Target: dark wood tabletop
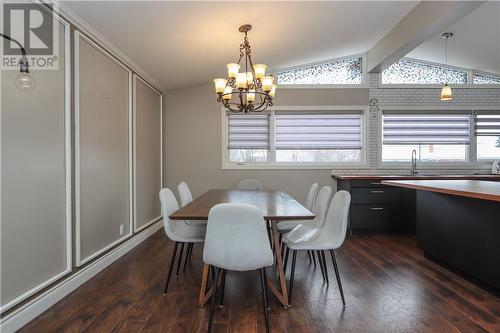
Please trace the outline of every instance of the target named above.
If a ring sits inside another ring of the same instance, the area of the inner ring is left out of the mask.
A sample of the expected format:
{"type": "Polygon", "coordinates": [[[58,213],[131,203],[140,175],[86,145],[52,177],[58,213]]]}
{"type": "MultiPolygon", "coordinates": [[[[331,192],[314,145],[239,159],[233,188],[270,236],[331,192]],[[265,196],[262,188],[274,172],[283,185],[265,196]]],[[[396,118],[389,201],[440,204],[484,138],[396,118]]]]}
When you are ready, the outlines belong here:
{"type": "Polygon", "coordinates": [[[300,203],[285,192],[272,190],[264,191],[234,190],[216,190],[215,189],[207,192],[202,195],[170,216],[171,220],[207,220],[211,208],[217,204],[222,203],[245,203],[257,206],[262,212],[266,220],[293,220],[314,219],[314,214],[307,209],[300,203]]]}
{"type": "Polygon", "coordinates": [[[500,183],[496,182],[475,180],[401,180],[399,181],[382,181],[382,184],[421,190],[468,197],[486,200],[496,201],[500,202],[500,183]]]}

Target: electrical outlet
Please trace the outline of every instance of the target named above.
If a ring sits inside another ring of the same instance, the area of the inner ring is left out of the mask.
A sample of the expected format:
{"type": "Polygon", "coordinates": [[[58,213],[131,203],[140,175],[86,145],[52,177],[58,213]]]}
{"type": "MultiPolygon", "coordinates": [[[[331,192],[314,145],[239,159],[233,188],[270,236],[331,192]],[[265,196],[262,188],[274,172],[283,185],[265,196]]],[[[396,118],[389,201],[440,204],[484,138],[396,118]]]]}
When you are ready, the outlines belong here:
{"type": "Polygon", "coordinates": [[[120,235],[123,235],[124,231],[124,224],[121,224],[120,227],[120,235]]]}

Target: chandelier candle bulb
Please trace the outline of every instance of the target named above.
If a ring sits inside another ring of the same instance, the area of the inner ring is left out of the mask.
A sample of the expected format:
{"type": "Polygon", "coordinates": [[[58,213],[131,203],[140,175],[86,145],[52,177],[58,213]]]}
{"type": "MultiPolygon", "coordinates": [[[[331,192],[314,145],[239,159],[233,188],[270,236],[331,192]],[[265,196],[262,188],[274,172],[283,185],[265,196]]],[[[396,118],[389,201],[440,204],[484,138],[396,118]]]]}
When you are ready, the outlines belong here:
{"type": "Polygon", "coordinates": [[[227,101],[231,100],[231,94],[233,89],[229,85],[225,87],[222,98],[227,101]]]}
{"type": "Polygon", "coordinates": [[[253,84],[253,76],[252,72],[248,72],[246,73],[247,75],[247,85],[249,85],[253,84]]]}
{"type": "Polygon", "coordinates": [[[271,76],[265,76],[262,80],[262,89],[266,92],[270,92],[272,89],[273,82],[274,78],[271,76]]]}
{"type": "Polygon", "coordinates": [[[275,96],[277,85],[275,84],[273,84],[270,92],[269,93],[270,96],[273,97],[275,96]]]}
{"type": "Polygon", "coordinates": [[[245,89],[247,85],[247,77],[246,73],[238,73],[236,77],[236,87],[239,89],[245,89]]]}
{"type": "Polygon", "coordinates": [[[215,80],[214,78],[215,90],[217,94],[222,94],[226,88],[227,80],[222,78],[216,78],[215,80]]]}
{"type": "Polygon", "coordinates": [[[227,65],[228,73],[228,77],[231,79],[235,79],[239,73],[240,65],[236,63],[230,63],[228,64],[227,65]]]}
{"type": "Polygon", "coordinates": [[[256,90],[252,89],[247,93],[247,102],[249,103],[253,103],[255,100],[255,91],[256,90]]]}
{"type": "Polygon", "coordinates": [[[260,80],[265,77],[265,73],[267,68],[267,65],[263,64],[256,64],[253,66],[254,68],[256,79],[258,79],[260,80]]]}

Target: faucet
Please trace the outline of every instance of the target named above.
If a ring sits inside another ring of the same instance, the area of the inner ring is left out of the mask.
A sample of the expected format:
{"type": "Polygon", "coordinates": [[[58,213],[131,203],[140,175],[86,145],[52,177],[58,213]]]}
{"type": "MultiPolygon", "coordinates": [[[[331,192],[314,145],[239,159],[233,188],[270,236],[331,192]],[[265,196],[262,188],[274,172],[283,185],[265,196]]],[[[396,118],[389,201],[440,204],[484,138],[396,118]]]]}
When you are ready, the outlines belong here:
{"type": "Polygon", "coordinates": [[[417,169],[416,171],[417,165],[417,153],[416,149],[413,149],[411,155],[411,171],[410,169],[411,176],[413,176],[417,174],[417,169]]]}

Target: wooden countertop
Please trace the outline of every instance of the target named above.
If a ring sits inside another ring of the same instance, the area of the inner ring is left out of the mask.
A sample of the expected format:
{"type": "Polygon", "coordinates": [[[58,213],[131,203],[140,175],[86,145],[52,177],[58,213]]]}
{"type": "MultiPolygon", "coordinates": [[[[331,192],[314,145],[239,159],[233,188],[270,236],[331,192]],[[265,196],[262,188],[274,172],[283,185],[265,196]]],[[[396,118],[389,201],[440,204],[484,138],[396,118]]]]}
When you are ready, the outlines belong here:
{"type": "Polygon", "coordinates": [[[500,202],[500,183],[496,182],[476,180],[396,180],[383,180],[382,184],[419,190],[428,191],[447,194],[467,197],[495,201],[500,202]]]}
{"type": "Polygon", "coordinates": [[[418,175],[414,176],[406,175],[332,175],[332,178],[344,180],[500,180],[500,175],[485,174],[483,175],[418,175]]]}

